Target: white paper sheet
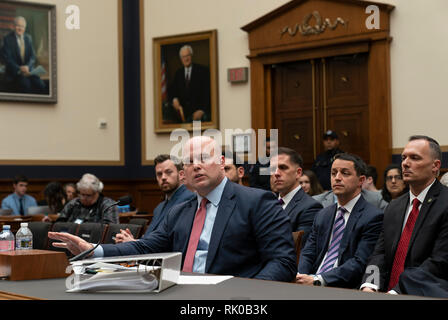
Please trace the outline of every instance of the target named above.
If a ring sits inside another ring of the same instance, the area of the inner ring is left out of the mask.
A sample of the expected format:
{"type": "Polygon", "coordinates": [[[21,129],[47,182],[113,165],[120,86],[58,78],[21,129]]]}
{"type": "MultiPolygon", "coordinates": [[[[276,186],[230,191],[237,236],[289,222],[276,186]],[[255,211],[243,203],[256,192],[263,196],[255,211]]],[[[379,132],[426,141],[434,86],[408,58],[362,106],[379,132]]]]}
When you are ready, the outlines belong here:
{"type": "Polygon", "coordinates": [[[233,278],[233,276],[186,276],[180,275],[177,284],[188,285],[193,284],[198,285],[196,284],[202,285],[217,284],[222,282],[231,278],[233,278]]]}

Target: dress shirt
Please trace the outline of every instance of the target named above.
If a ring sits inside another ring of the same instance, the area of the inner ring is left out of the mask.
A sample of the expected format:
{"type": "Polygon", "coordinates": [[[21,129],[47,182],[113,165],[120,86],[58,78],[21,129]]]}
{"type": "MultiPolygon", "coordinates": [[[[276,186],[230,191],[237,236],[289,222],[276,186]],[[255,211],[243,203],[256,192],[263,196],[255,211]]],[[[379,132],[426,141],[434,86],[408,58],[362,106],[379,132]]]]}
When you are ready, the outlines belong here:
{"type": "MultiPolygon", "coordinates": [[[[404,229],[413,206],[412,204],[414,199],[416,198],[420,201],[419,210],[420,211],[425,198],[430,188],[431,188],[435,181],[435,178],[434,181],[428,186],[418,195],[416,197],[409,189],[409,201],[406,212],[402,227],[402,231],[404,229]]],[[[373,289],[377,291],[378,290],[378,286],[374,284],[366,282],[366,283],[362,284],[360,288],[361,289],[365,287],[367,287],[373,289]]],[[[393,294],[397,294],[397,292],[393,290],[391,290],[387,292],[393,294]]]]}
{"type": "Polygon", "coordinates": [[[185,79],[187,79],[191,80],[191,76],[192,66],[184,68],[185,72],[185,79]]]}
{"type": "Polygon", "coordinates": [[[301,186],[299,183],[298,187],[297,187],[291,191],[282,198],[283,197],[279,197],[279,199],[283,199],[284,203],[283,202],[282,206],[284,210],[286,207],[295,195],[301,188],[301,186]]]}
{"type": "MultiPolygon", "coordinates": [[[[209,202],[206,207],[206,216],[204,224],[198,244],[193,265],[192,271],[195,272],[204,273],[205,271],[206,262],[211,235],[217,212],[224,188],[228,180],[225,176],[224,178],[218,186],[208,194],[206,196],[209,202]]],[[[101,245],[94,250],[92,258],[93,256],[95,258],[104,256],[104,252],[101,245]]],[[[202,198],[199,194],[197,194],[198,202],[198,208],[199,208],[202,198]]]]}
{"type": "MultiPolygon", "coordinates": [[[[15,193],[13,193],[9,195],[4,199],[3,199],[1,207],[3,209],[12,209],[13,211],[12,215],[20,215],[20,196],[15,193]]],[[[27,208],[30,207],[37,206],[37,203],[34,197],[25,194],[22,198],[24,214],[26,215],[27,211],[27,208]]]]}
{"type": "MultiPolygon", "coordinates": [[[[342,207],[346,209],[346,211],[343,216],[344,220],[344,228],[345,228],[351,212],[359,199],[361,195],[361,193],[359,193],[359,194],[343,206],[341,206],[338,202],[337,207],[337,209],[335,215],[335,217],[338,213],[339,208],[342,207]]],[[[328,250],[327,252],[322,260],[321,264],[319,266],[317,273],[318,273],[320,269],[321,269],[326,258],[328,253],[328,250]]],[[[326,285],[324,280],[322,276],[321,275],[317,275],[317,276],[321,282],[321,283],[324,287],[326,285]]],[[[329,245],[331,243],[333,235],[333,229],[332,227],[329,241],[329,245]]],[[[333,268],[339,267],[338,266],[338,261],[336,260],[333,268]]]]}

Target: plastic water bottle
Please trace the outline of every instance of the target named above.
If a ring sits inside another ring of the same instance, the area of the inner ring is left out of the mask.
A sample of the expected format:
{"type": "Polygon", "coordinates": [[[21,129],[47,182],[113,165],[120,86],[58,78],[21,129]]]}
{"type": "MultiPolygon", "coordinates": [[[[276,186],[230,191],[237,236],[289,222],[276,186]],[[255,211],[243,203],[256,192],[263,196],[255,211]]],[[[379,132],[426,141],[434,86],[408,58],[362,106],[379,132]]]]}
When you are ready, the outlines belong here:
{"type": "Polygon", "coordinates": [[[28,223],[21,223],[21,228],[17,231],[16,236],[16,250],[28,250],[33,248],[33,236],[31,231],[28,227],[28,223]]]}
{"type": "Polygon", "coordinates": [[[9,251],[14,250],[14,244],[15,240],[14,235],[10,230],[10,225],[3,225],[3,229],[1,233],[0,234],[0,251],[9,251]]]}

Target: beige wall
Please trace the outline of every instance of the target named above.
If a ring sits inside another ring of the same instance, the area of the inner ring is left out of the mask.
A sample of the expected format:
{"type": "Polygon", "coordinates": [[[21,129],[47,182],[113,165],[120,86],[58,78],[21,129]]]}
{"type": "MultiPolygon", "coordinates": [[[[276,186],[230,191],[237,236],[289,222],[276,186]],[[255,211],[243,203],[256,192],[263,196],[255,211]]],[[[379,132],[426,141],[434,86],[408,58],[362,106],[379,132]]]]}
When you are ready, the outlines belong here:
{"type": "MultiPolygon", "coordinates": [[[[85,163],[92,161],[109,162],[121,161],[120,136],[119,52],[118,25],[118,2],[109,0],[88,1],[84,0],[47,0],[46,3],[56,4],[58,104],[44,104],[0,102],[0,162],[19,163],[11,160],[39,160],[55,162],[63,161],[85,163]],[[80,7],[80,30],[68,30],[65,26],[66,15],[65,8],[73,4],[80,7]],[[101,117],[108,121],[107,129],[98,129],[98,121],[101,117]]],[[[41,0],[31,1],[41,3],[41,0]]]]}

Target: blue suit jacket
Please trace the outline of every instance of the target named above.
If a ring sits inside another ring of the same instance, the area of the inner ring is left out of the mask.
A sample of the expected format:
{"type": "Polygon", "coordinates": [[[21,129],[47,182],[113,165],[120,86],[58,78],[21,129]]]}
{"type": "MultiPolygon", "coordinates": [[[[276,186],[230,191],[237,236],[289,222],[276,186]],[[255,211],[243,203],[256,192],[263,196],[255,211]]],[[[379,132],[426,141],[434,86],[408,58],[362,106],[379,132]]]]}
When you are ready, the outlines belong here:
{"type": "MultiPolygon", "coordinates": [[[[225,186],[215,220],[210,240],[205,270],[206,273],[227,275],[281,281],[293,281],[297,268],[295,251],[292,236],[292,230],[288,217],[277,201],[273,193],[258,189],[245,187],[228,181],[225,186]]],[[[111,256],[165,252],[180,252],[185,256],[195,214],[198,206],[197,198],[175,206],[165,216],[163,223],[146,238],[131,242],[122,243],[114,245],[103,245],[104,255],[111,256]]]]}
{"type": "MultiPolygon", "coordinates": [[[[383,212],[376,207],[368,203],[361,195],[349,216],[340,245],[338,257],[338,267],[322,274],[321,275],[328,286],[344,287],[349,288],[359,288],[366,267],[367,261],[373,251],[382,228],[383,212]]],[[[333,204],[332,206],[324,208],[316,215],[312,229],[307,242],[301,252],[299,263],[298,272],[304,274],[315,274],[327,251],[337,209],[337,204],[333,204]]]]}
{"type": "Polygon", "coordinates": [[[187,189],[185,185],[181,185],[173,194],[169,201],[167,200],[162,201],[153,211],[153,216],[152,220],[145,233],[144,237],[146,237],[154,230],[159,226],[165,215],[173,206],[192,199],[196,197],[194,193],[187,189]]]}
{"type": "Polygon", "coordinates": [[[35,53],[33,47],[31,38],[29,34],[24,34],[25,54],[24,60],[23,62],[20,55],[20,51],[14,31],[4,37],[3,42],[3,46],[1,52],[2,57],[4,60],[6,67],[6,73],[8,77],[8,80],[14,80],[18,75],[20,65],[26,65],[29,67],[29,71],[33,70],[36,59],[35,53]]]}
{"type": "Polygon", "coordinates": [[[293,231],[299,231],[303,230],[304,234],[302,238],[302,248],[305,243],[312,226],[315,215],[322,209],[322,205],[314,199],[305,193],[301,187],[297,193],[294,196],[285,208],[285,211],[290,218],[291,223],[293,231]]]}

